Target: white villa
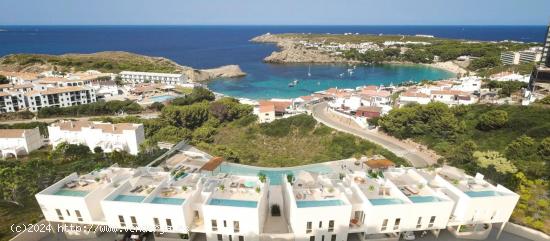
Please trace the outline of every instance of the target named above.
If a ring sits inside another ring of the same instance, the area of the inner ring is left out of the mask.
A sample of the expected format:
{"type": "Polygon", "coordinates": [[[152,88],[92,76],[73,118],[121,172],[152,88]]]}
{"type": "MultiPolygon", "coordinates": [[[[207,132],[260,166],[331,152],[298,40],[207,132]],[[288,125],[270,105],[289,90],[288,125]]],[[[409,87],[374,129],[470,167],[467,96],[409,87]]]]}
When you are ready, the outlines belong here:
{"type": "Polygon", "coordinates": [[[50,142],[54,148],[61,143],[65,142],[71,144],[83,144],[88,146],[92,151],[96,147],[101,147],[104,152],[111,152],[116,150],[121,151],[126,151],[131,154],[138,155],[140,145],[144,140],[144,129],[142,124],[124,123],[112,124],[108,123],[84,121],[62,121],[60,122],[51,124],[48,128],[50,142]]]}
{"type": "Polygon", "coordinates": [[[35,150],[40,148],[43,144],[42,139],[38,127],[33,129],[0,129],[0,155],[4,158],[11,156],[16,157],[16,158],[21,155],[26,155],[35,150]]]}
{"type": "Polygon", "coordinates": [[[500,232],[508,221],[520,196],[500,185],[495,186],[484,180],[480,173],[473,177],[451,167],[425,169],[385,167],[372,167],[366,168],[355,159],[350,159],[289,169],[260,168],[222,162],[221,158],[211,157],[204,153],[195,153],[189,150],[180,153],[169,159],[165,165],[132,169],[113,166],[82,175],[72,174],[37,194],[36,198],[47,221],[54,223],[104,225],[114,229],[131,228],[155,232],[156,240],[192,240],[223,241],[253,241],[277,239],[303,241],[345,241],[352,236],[358,240],[398,240],[402,234],[412,231],[426,231],[438,236],[441,229],[446,229],[458,237],[483,239],[489,235],[493,224],[502,224],[500,232]]]}

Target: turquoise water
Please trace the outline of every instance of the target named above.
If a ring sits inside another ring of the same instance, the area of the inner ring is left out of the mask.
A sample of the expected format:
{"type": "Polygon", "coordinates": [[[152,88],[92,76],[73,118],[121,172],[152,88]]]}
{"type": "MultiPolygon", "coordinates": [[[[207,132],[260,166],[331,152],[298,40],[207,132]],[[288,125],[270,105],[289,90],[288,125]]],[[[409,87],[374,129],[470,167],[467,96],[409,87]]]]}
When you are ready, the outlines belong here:
{"type": "Polygon", "coordinates": [[[155,197],[151,202],[151,203],[160,204],[180,205],[185,201],[185,199],[175,198],[169,198],[159,197],[155,197]]]}
{"type": "Polygon", "coordinates": [[[405,202],[399,199],[393,198],[381,198],[379,199],[369,199],[370,202],[374,205],[387,205],[398,204],[402,204],[405,202]]]}
{"type": "Polygon", "coordinates": [[[503,194],[495,191],[468,191],[466,192],[465,192],[468,196],[473,197],[481,197],[498,196],[503,196],[503,194]]]}
{"type": "Polygon", "coordinates": [[[257,207],[257,202],[255,201],[235,200],[227,199],[212,199],[209,201],[209,205],[226,206],[238,207],[253,208],[257,207]]]}
{"type": "Polygon", "coordinates": [[[437,202],[441,201],[438,197],[432,196],[412,196],[408,198],[415,203],[435,202],[437,202]]]}
{"type": "Polygon", "coordinates": [[[176,98],[175,96],[167,95],[163,95],[159,96],[155,96],[150,98],[153,102],[163,102],[176,98]]]}
{"type": "Polygon", "coordinates": [[[112,200],[116,201],[133,202],[141,202],[145,198],[144,196],[126,195],[118,195],[117,197],[112,200]]]}
{"type": "Polygon", "coordinates": [[[296,175],[296,173],[302,170],[319,173],[328,173],[332,172],[331,168],[327,166],[321,165],[316,165],[304,166],[293,168],[280,168],[276,170],[264,169],[257,167],[248,166],[223,163],[220,167],[220,172],[225,173],[240,175],[251,176],[256,176],[260,173],[265,174],[269,180],[270,185],[281,185],[282,181],[283,174],[292,174],[296,175]]]}
{"type": "Polygon", "coordinates": [[[54,195],[66,196],[81,197],[85,196],[89,193],[87,191],[71,190],[63,189],[61,189],[54,193],[54,195]]]}
{"type": "Polygon", "coordinates": [[[335,206],[339,206],[344,205],[344,202],[340,200],[317,200],[313,201],[296,201],[297,207],[300,208],[318,207],[335,206]]]}
{"type": "Polygon", "coordinates": [[[277,98],[291,98],[310,94],[317,91],[325,90],[332,87],[345,88],[353,88],[366,85],[388,85],[392,84],[396,85],[405,81],[438,80],[456,76],[452,73],[439,69],[418,65],[358,65],[350,76],[346,70],[354,68],[352,66],[344,65],[311,65],[311,76],[307,76],[309,65],[270,65],[264,66],[263,72],[253,72],[242,78],[238,79],[220,79],[209,82],[208,86],[211,90],[232,96],[254,99],[277,98]],[[296,79],[298,82],[295,87],[288,87],[288,83],[296,79]]]}
{"type": "Polygon", "coordinates": [[[251,188],[256,186],[256,182],[254,181],[248,181],[244,182],[244,185],[247,187],[251,188]]]}

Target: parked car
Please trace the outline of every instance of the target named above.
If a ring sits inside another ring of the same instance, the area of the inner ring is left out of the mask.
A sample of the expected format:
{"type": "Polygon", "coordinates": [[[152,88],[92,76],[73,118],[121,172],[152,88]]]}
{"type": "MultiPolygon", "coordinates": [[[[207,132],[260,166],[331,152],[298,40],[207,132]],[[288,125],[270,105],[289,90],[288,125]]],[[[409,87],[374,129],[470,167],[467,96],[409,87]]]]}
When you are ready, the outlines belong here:
{"type": "Polygon", "coordinates": [[[405,232],[403,234],[403,239],[406,240],[415,240],[415,238],[416,238],[414,233],[409,231],[405,232]]]}

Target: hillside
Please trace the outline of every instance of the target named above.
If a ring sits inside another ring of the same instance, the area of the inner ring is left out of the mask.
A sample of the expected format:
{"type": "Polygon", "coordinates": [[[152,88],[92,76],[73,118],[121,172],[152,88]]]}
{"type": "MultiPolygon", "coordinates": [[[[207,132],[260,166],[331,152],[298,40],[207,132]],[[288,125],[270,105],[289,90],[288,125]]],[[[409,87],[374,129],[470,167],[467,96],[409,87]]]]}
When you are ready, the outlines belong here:
{"type": "Polygon", "coordinates": [[[101,52],[89,54],[69,54],[57,55],[35,54],[18,54],[6,55],[0,59],[0,70],[8,71],[31,72],[37,73],[56,69],[57,71],[66,72],[73,72],[91,70],[91,69],[103,72],[118,73],[125,70],[130,71],[156,72],[167,73],[187,73],[193,81],[203,81],[215,78],[222,77],[230,78],[242,76],[246,74],[240,70],[239,66],[233,65],[223,66],[219,68],[204,70],[199,70],[186,66],[180,65],[169,59],[161,57],[151,57],[132,53],[115,51],[117,52],[101,52]]]}

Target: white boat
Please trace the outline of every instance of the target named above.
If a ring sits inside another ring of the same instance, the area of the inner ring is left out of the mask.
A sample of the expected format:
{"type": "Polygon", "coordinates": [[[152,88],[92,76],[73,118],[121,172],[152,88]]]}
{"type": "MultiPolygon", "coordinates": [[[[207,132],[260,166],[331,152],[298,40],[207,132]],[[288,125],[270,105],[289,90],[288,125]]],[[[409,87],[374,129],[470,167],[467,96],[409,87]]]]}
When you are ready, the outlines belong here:
{"type": "Polygon", "coordinates": [[[299,81],[296,79],[294,80],[288,84],[288,87],[293,87],[297,85],[299,81]]]}
{"type": "Polygon", "coordinates": [[[309,78],[311,75],[311,65],[309,65],[308,68],[308,73],[307,74],[309,78]]]}

